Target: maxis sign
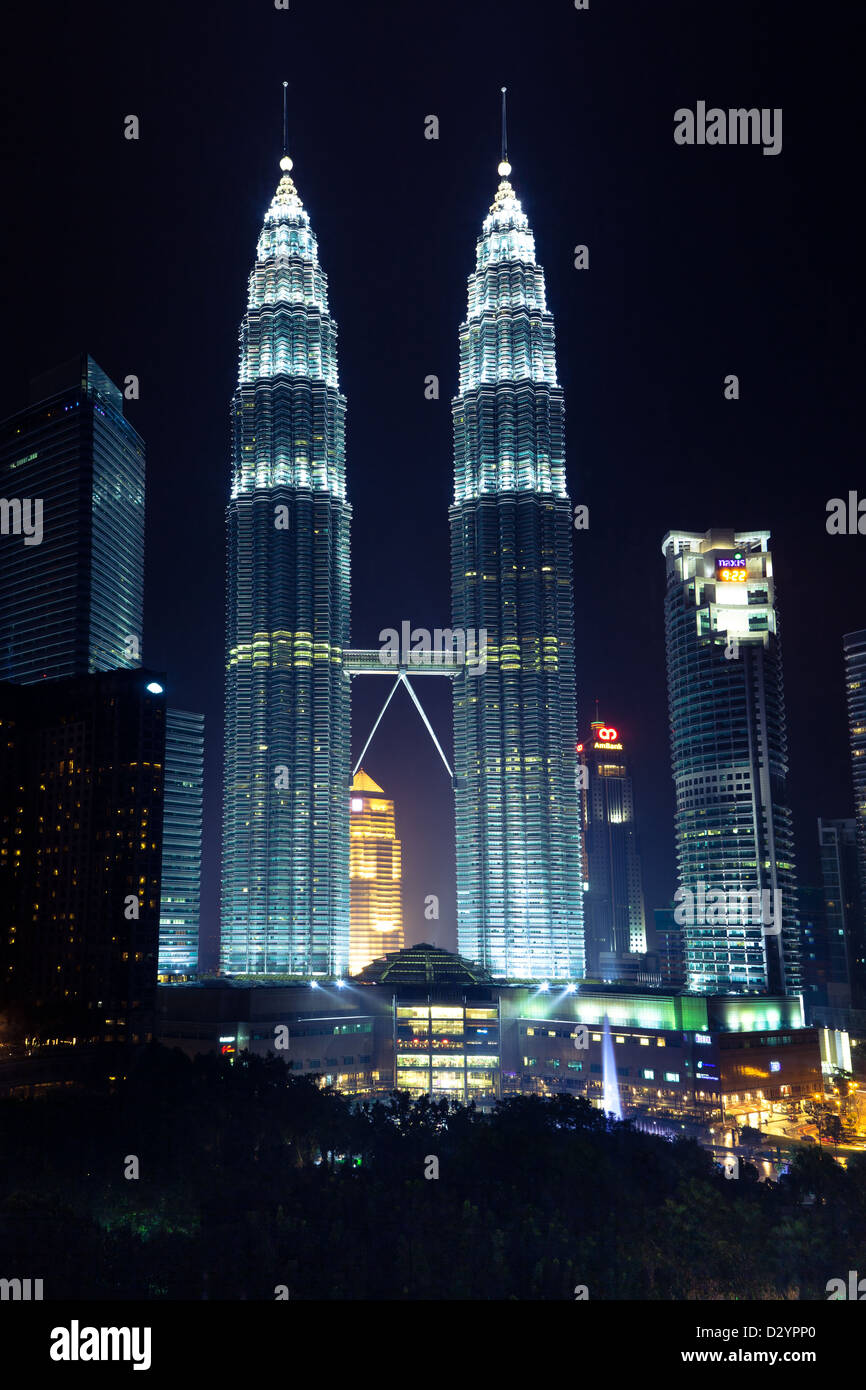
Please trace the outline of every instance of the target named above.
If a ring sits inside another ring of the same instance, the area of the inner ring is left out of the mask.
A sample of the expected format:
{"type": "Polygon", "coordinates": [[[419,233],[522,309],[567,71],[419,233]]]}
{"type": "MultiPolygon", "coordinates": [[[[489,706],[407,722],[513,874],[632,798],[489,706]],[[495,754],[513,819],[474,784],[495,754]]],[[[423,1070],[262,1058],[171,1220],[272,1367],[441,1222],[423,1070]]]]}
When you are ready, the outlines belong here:
{"type": "Polygon", "coordinates": [[[746,558],[742,555],[737,554],[732,557],[716,557],[716,579],[721,582],[734,583],[745,583],[748,578],[748,570],[746,558]]]}

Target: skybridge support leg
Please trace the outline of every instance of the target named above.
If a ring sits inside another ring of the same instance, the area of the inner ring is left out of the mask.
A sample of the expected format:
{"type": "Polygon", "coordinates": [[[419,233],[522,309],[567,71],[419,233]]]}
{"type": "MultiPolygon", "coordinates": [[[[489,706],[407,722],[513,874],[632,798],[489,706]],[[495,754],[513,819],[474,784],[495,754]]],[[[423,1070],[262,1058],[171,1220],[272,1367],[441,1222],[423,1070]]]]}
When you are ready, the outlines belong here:
{"type": "Polygon", "coordinates": [[[376,720],[354,768],[352,775],[353,780],[359,769],[369,746],[393,696],[402,680],[402,672],[397,677],[376,720]]]}
{"type": "Polygon", "coordinates": [[[424,723],[452,781],[454,780],[454,775],[435,733],[405,672],[401,672],[400,676],[421,716],[424,723]]]}

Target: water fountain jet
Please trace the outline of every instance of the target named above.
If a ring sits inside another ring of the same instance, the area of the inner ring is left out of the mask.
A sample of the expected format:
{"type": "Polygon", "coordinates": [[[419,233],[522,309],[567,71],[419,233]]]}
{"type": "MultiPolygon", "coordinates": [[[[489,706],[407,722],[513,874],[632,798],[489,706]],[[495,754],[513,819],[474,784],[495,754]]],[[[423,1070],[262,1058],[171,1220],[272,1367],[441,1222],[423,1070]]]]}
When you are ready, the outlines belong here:
{"type": "Polygon", "coordinates": [[[605,1013],[602,1041],[603,1097],[603,1109],[606,1114],[611,1114],[618,1120],[622,1120],[622,1106],[618,1085],[614,1049],[608,1017],[605,1013]]]}

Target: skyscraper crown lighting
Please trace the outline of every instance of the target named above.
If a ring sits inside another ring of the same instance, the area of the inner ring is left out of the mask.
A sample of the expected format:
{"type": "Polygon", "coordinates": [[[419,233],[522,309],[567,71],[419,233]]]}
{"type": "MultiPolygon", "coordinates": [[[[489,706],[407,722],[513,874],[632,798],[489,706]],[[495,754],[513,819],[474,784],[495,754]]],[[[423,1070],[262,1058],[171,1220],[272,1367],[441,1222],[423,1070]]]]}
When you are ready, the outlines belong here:
{"type": "Polygon", "coordinates": [[[459,395],[454,404],[455,450],[455,503],[490,492],[531,491],[565,497],[564,406],[556,375],[554,323],[547,308],[544,271],[536,262],[534,238],[526,216],[510,182],[503,177],[482,228],[476,251],[476,270],[469,276],[467,316],[460,329],[459,395]]]}
{"type": "Polygon", "coordinates": [[[329,312],[326,276],[319,263],[317,241],[291,175],[284,170],[265,216],[248,285],[247,311],[240,328],[239,386],[251,385],[283,378],[303,378],[311,387],[290,414],[266,415],[256,439],[240,443],[233,460],[232,496],[281,484],[327,491],[345,501],[344,399],[339,393],[336,326],[329,312]],[[337,394],[328,398],[325,388],[337,394]]]}

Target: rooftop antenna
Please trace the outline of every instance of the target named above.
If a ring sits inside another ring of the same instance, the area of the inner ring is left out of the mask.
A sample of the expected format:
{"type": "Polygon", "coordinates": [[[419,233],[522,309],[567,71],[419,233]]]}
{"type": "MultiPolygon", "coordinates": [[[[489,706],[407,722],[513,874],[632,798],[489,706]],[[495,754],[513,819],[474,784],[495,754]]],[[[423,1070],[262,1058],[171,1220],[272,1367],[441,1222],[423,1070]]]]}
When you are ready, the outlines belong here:
{"type": "Polygon", "coordinates": [[[507,150],[506,100],[506,95],[507,89],[504,85],[501,89],[502,96],[501,119],[501,160],[498,168],[498,172],[501,177],[507,178],[511,171],[511,166],[508,161],[507,150]]]}
{"type": "Polygon", "coordinates": [[[599,719],[599,701],[597,696],[595,701],[596,711],[596,723],[599,719]]]}
{"type": "Polygon", "coordinates": [[[284,80],[283,83],[283,155],[280,161],[280,168],[288,173],[293,167],[293,163],[288,154],[287,145],[287,92],[288,82],[284,80]]]}

